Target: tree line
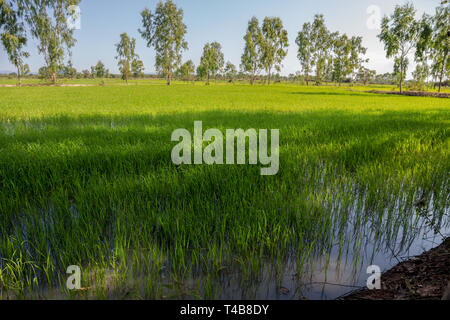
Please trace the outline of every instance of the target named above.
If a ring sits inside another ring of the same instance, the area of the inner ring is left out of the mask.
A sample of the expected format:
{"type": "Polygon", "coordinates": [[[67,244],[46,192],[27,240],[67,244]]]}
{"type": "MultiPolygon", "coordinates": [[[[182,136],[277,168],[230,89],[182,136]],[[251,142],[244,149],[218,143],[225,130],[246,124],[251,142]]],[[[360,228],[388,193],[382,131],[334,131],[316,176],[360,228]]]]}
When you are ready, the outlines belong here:
{"type": "MultiPolygon", "coordinates": [[[[422,87],[431,76],[439,81],[439,91],[444,80],[449,77],[450,65],[448,54],[450,43],[450,17],[448,4],[444,0],[432,16],[425,14],[420,20],[415,20],[416,10],[411,2],[396,6],[392,14],[383,18],[379,38],[385,47],[386,57],[394,60],[394,69],[392,74],[378,75],[363,65],[369,61],[364,57],[368,49],[362,45],[362,38],[328,30],[323,14],[316,14],[312,22],[304,23],[296,38],[297,54],[301,67],[301,74],[307,85],[311,82],[317,85],[330,82],[340,83],[358,81],[367,82],[374,79],[395,81],[402,92],[409,64],[408,56],[413,53],[417,67],[413,74],[415,80],[422,87]]],[[[38,73],[54,82],[59,73],[73,78],[77,73],[71,62],[71,48],[75,45],[74,31],[67,26],[70,7],[79,4],[81,0],[0,0],[0,27],[1,41],[11,63],[16,67],[19,85],[21,75],[29,73],[29,67],[24,61],[30,54],[24,50],[29,33],[38,43],[38,52],[44,57],[45,65],[38,73]]],[[[189,48],[186,40],[187,28],[183,21],[184,13],[172,0],[158,2],[154,11],[145,8],[141,13],[141,28],[137,29],[149,48],[153,48],[156,54],[155,67],[158,73],[166,79],[169,86],[174,77],[193,80],[195,75],[208,83],[219,76],[232,80],[238,75],[237,67],[231,62],[225,62],[221,44],[217,42],[205,43],[198,67],[190,60],[183,63],[181,54],[189,48]]],[[[245,43],[244,51],[241,57],[240,74],[246,76],[252,85],[265,72],[264,78],[270,85],[274,72],[280,72],[289,47],[288,33],[279,17],[266,17],[261,23],[254,16],[249,22],[243,39],[245,43]]],[[[144,65],[136,52],[136,40],[123,32],[116,46],[116,59],[123,79],[128,83],[129,78],[143,76],[144,65]]],[[[100,60],[91,70],[82,70],[83,77],[107,77],[109,72],[100,60]]]]}

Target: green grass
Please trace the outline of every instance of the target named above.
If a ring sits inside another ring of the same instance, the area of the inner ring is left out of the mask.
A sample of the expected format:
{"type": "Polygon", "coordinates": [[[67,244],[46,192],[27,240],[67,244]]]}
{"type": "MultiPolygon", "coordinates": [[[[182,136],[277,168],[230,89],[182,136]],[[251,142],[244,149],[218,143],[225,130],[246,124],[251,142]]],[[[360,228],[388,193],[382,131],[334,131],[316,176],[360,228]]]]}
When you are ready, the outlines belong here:
{"type": "Polygon", "coordinates": [[[315,257],[327,257],[337,245],[340,255],[349,250],[357,255],[367,241],[396,243],[399,230],[413,230],[419,223],[414,202],[425,197],[431,222],[438,225],[448,222],[450,161],[449,134],[450,102],[446,99],[369,94],[364,87],[302,87],[294,85],[251,86],[218,84],[209,86],[178,83],[169,87],[158,81],[138,81],[127,86],[117,83],[100,87],[40,87],[0,88],[0,298],[35,298],[61,296],[68,298],[215,298],[223,296],[224,278],[234,276],[241,287],[260,281],[266,267],[279,272],[287,260],[295,261],[300,275],[315,257]],[[204,128],[280,129],[280,172],[274,177],[260,177],[259,166],[174,166],[171,161],[171,132],[179,127],[193,131],[194,120],[202,120],[204,128]],[[83,270],[83,286],[90,289],[80,292],[67,292],[64,288],[66,278],[65,269],[70,265],[80,265],[83,270]],[[370,235],[365,234],[369,225],[370,235]]]}

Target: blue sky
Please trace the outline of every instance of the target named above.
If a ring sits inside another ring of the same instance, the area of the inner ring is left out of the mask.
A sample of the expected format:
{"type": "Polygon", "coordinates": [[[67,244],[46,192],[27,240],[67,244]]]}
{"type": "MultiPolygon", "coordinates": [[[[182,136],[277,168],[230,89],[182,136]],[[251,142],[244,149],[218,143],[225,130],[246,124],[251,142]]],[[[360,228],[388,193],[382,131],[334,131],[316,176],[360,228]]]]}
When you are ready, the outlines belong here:
{"type": "MultiPolygon", "coordinates": [[[[184,11],[184,21],[188,28],[187,39],[190,49],[183,54],[183,60],[192,59],[197,66],[199,62],[203,46],[206,42],[217,41],[222,44],[225,59],[239,66],[244,44],[243,38],[249,20],[253,15],[261,20],[266,16],[280,16],[288,32],[290,44],[287,56],[283,63],[282,74],[286,75],[300,70],[300,64],[296,57],[297,47],[294,41],[304,22],[313,21],[314,14],[323,13],[328,27],[332,31],[363,36],[364,44],[368,49],[367,56],[370,60],[367,66],[380,73],[392,72],[393,63],[385,58],[383,46],[377,39],[378,30],[368,27],[367,22],[372,17],[368,10],[372,6],[377,6],[382,14],[391,14],[396,4],[404,4],[404,0],[263,0],[177,0],[175,1],[184,11]]],[[[112,72],[118,72],[114,44],[118,42],[120,33],[126,32],[137,40],[137,51],[144,63],[146,73],[153,73],[155,60],[153,48],[147,48],[145,42],[140,36],[138,29],[141,25],[140,12],[146,7],[153,10],[159,0],[82,0],[81,5],[81,29],[75,31],[77,43],[73,50],[73,64],[79,70],[88,69],[101,59],[112,72]]],[[[27,60],[32,72],[36,72],[44,63],[42,58],[38,55],[35,41],[31,40],[28,46],[31,57],[27,60]]],[[[432,13],[441,0],[415,0],[413,2],[418,11],[418,18],[425,12],[432,13]]],[[[8,61],[3,49],[0,49],[0,71],[14,71],[13,67],[8,61]]],[[[410,73],[414,67],[413,63],[410,67],[410,73]]]]}

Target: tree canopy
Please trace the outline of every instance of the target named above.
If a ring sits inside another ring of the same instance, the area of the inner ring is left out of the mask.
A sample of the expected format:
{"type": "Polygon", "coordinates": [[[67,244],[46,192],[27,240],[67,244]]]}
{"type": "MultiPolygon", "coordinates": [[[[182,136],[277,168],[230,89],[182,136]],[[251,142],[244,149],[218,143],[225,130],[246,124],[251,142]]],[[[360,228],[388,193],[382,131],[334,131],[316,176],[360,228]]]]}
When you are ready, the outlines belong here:
{"type": "Polygon", "coordinates": [[[419,24],[415,19],[416,11],[412,3],[407,3],[403,5],[397,5],[392,15],[383,17],[381,25],[381,32],[378,36],[380,40],[384,43],[387,58],[394,58],[394,71],[397,75],[400,92],[402,92],[403,83],[406,77],[406,73],[409,65],[408,55],[417,44],[419,33],[419,24]]]}
{"type": "Polygon", "coordinates": [[[280,71],[282,62],[287,54],[287,49],[289,45],[288,40],[288,33],[284,28],[281,19],[277,17],[265,17],[262,27],[262,37],[261,48],[262,54],[261,59],[261,63],[265,69],[268,76],[268,83],[270,84],[272,68],[274,68],[278,71],[280,71]]]}
{"type": "Polygon", "coordinates": [[[187,28],[183,21],[183,10],[178,8],[172,0],[168,0],[164,2],[160,1],[157,5],[155,12],[153,14],[148,8],[141,12],[143,29],[139,29],[142,38],[146,40],[148,48],[153,46],[156,52],[156,60],[155,67],[160,73],[166,76],[168,85],[170,85],[173,71],[177,69],[181,63],[182,55],[182,51],[187,50],[188,45],[185,39],[187,28]]]}
{"type": "Polygon", "coordinates": [[[210,78],[212,77],[214,78],[222,69],[224,65],[224,56],[222,52],[222,46],[217,42],[206,43],[203,49],[203,53],[198,71],[200,71],[200,75],[206,76],[208,85],[210,82],[210,78]]]}
{"type": "Polygon", "coordinates": [[[119,68],[122,74],[122,78],[128,83],[128,80],[131,73],[131,67],[132,61],[139,57],[135,52],[136,41],[134,38],[130,38],[127,33],[122,33],[120,42],[116,44],[116,48],[117,54],[116,58],[118,61],[119,68]]]}

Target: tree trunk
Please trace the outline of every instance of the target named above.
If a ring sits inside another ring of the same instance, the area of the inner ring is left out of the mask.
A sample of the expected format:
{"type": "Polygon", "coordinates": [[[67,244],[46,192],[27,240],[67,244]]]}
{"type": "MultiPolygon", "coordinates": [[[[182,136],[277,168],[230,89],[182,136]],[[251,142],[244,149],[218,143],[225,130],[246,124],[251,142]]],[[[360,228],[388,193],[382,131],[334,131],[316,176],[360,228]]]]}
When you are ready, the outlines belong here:
{"type": "Polygon", "coordinates": [[[56,73],[52,73],[51,76],[51,80],[53,84],[56,84],[56,73]]]}
{"type": "Polygon", "coordinates": [[[403,77],[404,72],[403,69],[403,57],[400,64],[400,73],[401,71],[400,78],[400,93],[402,93],[403,77]]]}
{"type": "Polygon", "coordinates": [[[207,83],[205,84],[209,85],[210,83],[210,76],[208,72],[207,79],[207,83]]]}
{"type": "Polygon", "coordinates": [[[270,85],[271,79],[271,72],[269,68],[268,73],[268,85],[270,85]]]}
{"type": "Polygon", "coordinates": [[[168,70],[167,81],[167,85],[170,86],[171,84],[171,76],[170,67],[168,70]]]}
{"type": "Polygon", "coordinates": [[[20,67],[17,67],[17,69],[18,73],[17,71],[18,79],[18,85],[20,88],[21,84],[21,78],[20,67]]]}
{"type": "Polygon", "coordinates": [[[441,92],[442,82],[444,70],[444,65],[442,62],[442,67],[440,75],[439,83],[439,87],[438,91],[439,93],[441,92]]]}

